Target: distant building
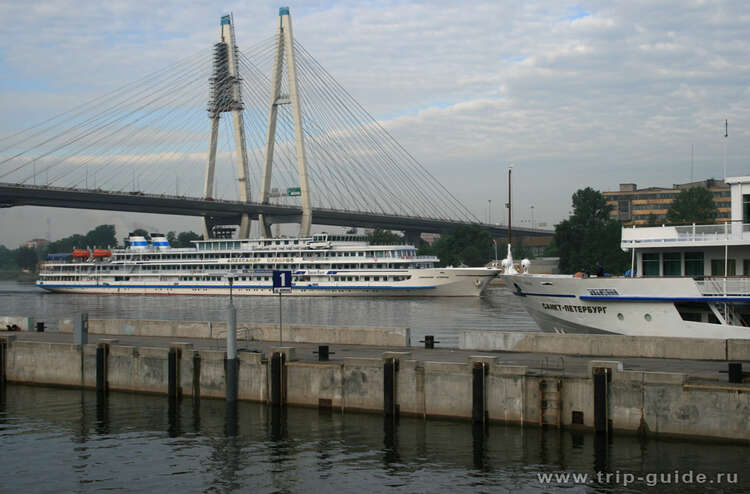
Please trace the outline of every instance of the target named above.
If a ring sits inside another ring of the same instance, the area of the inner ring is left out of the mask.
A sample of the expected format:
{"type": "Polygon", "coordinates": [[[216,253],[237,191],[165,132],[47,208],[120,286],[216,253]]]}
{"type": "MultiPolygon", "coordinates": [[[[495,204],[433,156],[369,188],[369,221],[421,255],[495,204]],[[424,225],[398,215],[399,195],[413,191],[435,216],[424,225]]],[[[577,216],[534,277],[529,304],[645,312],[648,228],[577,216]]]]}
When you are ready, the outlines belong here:
{"type": "Polygon", "coordinates": [[[706,180],[681,184],[674,184],[671,188],[657,187],[651,187],[640,189],[633,183],[620,184],[618,191],[605,191],[603,195],[608,204],[612,206],[611,217],[620,220],[626,225],[644,225],[652,221],[658,224],[665,220],[668,209],[681,190],[696,187],[706,188],[711,192],[718,211],[717,221],[722,222],[729,221],[731,212],[730,199],[730,187],[724,181],[711,178],[706,180]]]}
{"type": "Polygon", "coordinates": [[[422,233],[421,235],[421,239],[423,240],[430,245],[431,245],[437,240],[440,238],[440,234],[432,233],[422,233]]]}
{"type": "Polygon", "coordinates": [[[24,247],[29,248],[35,249],[40,248],[48,244],[49,242],[48,240],[44,239],[33,239],[24,243],[24,247]]]}

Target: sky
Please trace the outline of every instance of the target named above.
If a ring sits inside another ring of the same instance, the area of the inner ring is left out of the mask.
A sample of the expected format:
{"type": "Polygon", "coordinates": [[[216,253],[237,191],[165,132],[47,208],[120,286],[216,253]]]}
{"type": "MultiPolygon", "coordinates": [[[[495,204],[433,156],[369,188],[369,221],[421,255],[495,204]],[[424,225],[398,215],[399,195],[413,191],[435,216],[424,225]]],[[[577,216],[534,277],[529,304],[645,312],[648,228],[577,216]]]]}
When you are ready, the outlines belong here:
{"type": "MultiPolygon", "coordinates": [[[[668,186],[689,181],[692,173],[695,179],[722,178],[725,146],[728,176],[750,175],[750,30],[750,5],[742,1],[663,1],[593,2],[479,0],[471,2],[346,1],[290,3],[295,38],[424,166],[480,219],[488,220],[488,200],[492,203],[491,220],[506,222],[507,169],[513,163],[513,224],[525,226],[545,224],[550,227],[569,215],[571,194],[584,186],[615,191],[623,181],[644,186],[668,186]],[[729,120],[729,138],[724,138],[724,120],[729,120]]],[[[275,34],[279,4],[262,0],[217,2],[52,0],[24,2],[0,0],[0,137],[32,125],[215,43],[220,15],[233,12],[239,48],[257,43],[275,34]]],[[[200,230],[200,219],[26,207],[0,209],[1,243],[12,248],[33,237],[60,237],[83,232],[103,222],[115,223],[120,237],[136,227],[154,231],[200,230]]]]}

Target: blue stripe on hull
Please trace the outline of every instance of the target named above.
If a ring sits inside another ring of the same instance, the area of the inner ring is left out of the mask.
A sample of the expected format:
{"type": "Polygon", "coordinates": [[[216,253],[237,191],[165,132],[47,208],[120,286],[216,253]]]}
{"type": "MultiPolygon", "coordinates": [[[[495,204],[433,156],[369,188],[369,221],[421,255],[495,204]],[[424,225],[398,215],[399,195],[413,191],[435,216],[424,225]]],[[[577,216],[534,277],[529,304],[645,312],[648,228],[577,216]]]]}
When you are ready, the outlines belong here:
{"type": "Polygon", "coordinates": [[[523,297],[524,296],[550,297],[565,298],[576,298],[576,295],[564,294],[550,294],[538,293],[520,292],[514,291],[513,293],[514,295],[523,297]]]}
{"type": "MultiPolygon", "coordinates": [[[[78,284],[72,285],[66,284],[36,284],[40,288],[99,288],[103,289],[124,288],[170,288],[174,289],[183,288],[196,288],[229,289],[229,285],[130,285],[78,284]]],[[[434,286],[407,286],[403,287],[397,286],[293,286],[294,290],[339,290],[343,289],[360,290],[411,290],[434,289],[438,287],[434,286]]],[[[242,285],[233,285],[233,290],[244,289],[265,289],[270,290],[273,288],[268,285],[246,286],[242,285]]]]}
{"type": "Polygon", "coordinates": [[[635,296],[584,296],[578,297],[582,300],[589,301],[616,301],[659,302],[741,302],[750,302],[750,297],[746,296],[734,297],[712,296],[700,297],[657,297],[635,296]]]}

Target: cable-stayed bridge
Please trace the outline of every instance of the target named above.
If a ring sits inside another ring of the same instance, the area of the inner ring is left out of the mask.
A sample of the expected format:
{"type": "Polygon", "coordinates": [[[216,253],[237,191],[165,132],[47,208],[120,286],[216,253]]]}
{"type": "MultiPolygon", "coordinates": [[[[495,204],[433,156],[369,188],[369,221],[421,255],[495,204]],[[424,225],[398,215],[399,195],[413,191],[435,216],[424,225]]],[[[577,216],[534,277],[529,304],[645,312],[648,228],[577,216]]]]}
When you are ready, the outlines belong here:
{"type": "MultiPolygon", "coordinates": [[[[0,207],[29,205],[199,216],[204,218],[204,236],[226,235],[226,225],[236,225],[240,237],[249,236],[252,222],[257,219],[260,234],[270,236],[272,224],[299,223],[301,236],[309,235],[311,224],[403,230],[413,240],[420,232],[443,232],[461,225],[480,224],[476,217],[382,127],[293,36],[289,10],[281,7],[277,34],[243,51],[237,47],[232,16],[221,18],[218,44],[17,133],[0,138],[0,207]]],[[[549,236],[551,231],[516,229],[522,235],[549,236]]],[[[496,236],[508,235],[506,227],[484,224],[496,236]]]]}

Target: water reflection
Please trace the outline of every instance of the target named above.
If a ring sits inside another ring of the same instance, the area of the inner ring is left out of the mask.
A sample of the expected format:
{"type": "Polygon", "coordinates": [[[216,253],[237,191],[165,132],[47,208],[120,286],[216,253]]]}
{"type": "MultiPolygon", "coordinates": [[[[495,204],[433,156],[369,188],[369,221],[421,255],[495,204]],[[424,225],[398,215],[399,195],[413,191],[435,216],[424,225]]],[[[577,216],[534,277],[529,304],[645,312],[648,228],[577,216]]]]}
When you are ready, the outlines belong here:
{"type": "Polygon", "coordinates": [[[388,469],[392,469],[397,464],[401,464],[401,459],[399,455],[398,427],[399,419],[398,415],[383,416],[383,465],[388,469]]]}
{"type": "MultiPolygon", "coordinates": [[[[284,303],[284,320],[289,323],[333,325],[369,325],[385,327],[409,327],[412,331],[412,341],[416,343],[427,334],[435,335],[443,346],[456,346],[458,342],[456,328],[523,331],[538,331],[537,327],[516,299],[504,287],[490,287],[482,297],[458,298],[350,297],[289,297],[284,303]]],[[[46,322],[49,330],[56,330],[58,320],[77,312],[88,312],[91,318],[117,318],[191,320],[225,320],[225,303],[220,297],[182,296],[170,297],[170,304],[164,304],[164,296],[127,296],[68,294],[51,294],[40,290],[32,284],[0,281],[0,300],[5,307],[13,307],[18,314],[33,314],[36,320],[46,322]]],[[[238,297],[234,300],[238,311],[238,321],[251,321],[261,323],[276,323],[278,319],[278,301],[273,297],[238,297]]]]}
{"type": "Polygon", "coordinates": [[[97,392],[96,395],[96,427],[95,425],[96,434],[101,435],[105,435],[109,434],[110,430],[109,405],[109,399],[107,393],[101,392],[97,392]]]}
{"type": "Polygon", "coordinates": [[[475,469],[482,471],[487,471],[488,466],[486,446],[486,441],[488,432],[485,424],[480,422],[473,422],[472,426],[473,452],[473,464],[475,469]]]}
{"type": "MultiPolygon", "coordinates": [[[[342,491],[393,492],[394,488],[408,492],[436,491],[465,492],[485,491],[544,492],[568,492],[574,485],[561,483],[541,484],[536,474],[560,472],[666,472],[694,470],[701,473],[740,472],[740,484],[713,486],[713,492],[746,492],[750,486],[743,477],[749,446],[669,440],[644,439],[620,434],[612,440],[588,432],[548,430],[491,424],[485,428],[465,422],[428,420],[402,416],[396,421],[376,415],[274,407],[240,402],[228,408],[223,400],[169,400],[165,397],[111,392],[105,400],[98,399],[97,392],[8,385],[4,395],[0,386],[0,473],[4,479],[3,488],[12,491],[39,491],[42,484],[54,485],[58,491],[128,490],[133,491],[157,491],[168,482],[172,491],[244,491],[273,492],[342,491]]],[[[619,492],[623,486],[604,482],[585,486],[586,492],[619,492]]],[[[682,484],[679,492],[710,492],[711,486],[682,484]]],[[[633,492],[646,492],[648,486],[635,484],[628,487],[633,492]]]]}
{"type": "Polygon", "coordinates": [[[167,397],[168,405],[168,426],[167,430],[169,437],[177,437],[181,436],[183,432],[182,427],[181,400],[176,397],[167,397]]]}

